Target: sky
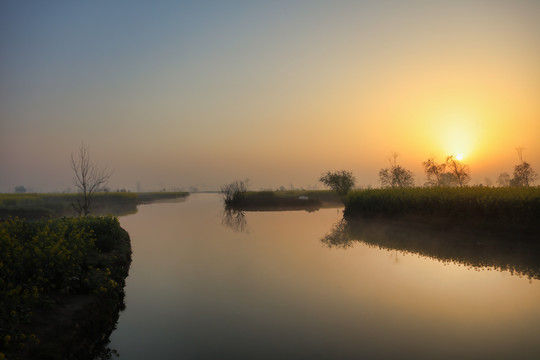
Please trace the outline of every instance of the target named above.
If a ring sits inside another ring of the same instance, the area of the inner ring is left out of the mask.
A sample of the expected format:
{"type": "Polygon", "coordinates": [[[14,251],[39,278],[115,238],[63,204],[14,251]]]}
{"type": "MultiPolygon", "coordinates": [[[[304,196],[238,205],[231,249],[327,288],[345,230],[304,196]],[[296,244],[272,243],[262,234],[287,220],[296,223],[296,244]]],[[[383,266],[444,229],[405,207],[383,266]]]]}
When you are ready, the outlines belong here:
{"type": "Polygon", "coordinates": [[[441,162],[449,154],[461,154],[471,170],[471,185],[495,181],[500,172],[511,172],[519,160],[515,148],[522,147],[525,160],[540,171],[540,1],[455,0],[451,1],[122,1],[1,1],[0,5],[0,192],[13,192],[16,185],[38,192],[59,192],[74,189],[70,157],[84,142],[94,163],[113,171],[108,188],[133,190],[188,189],[212,190],[237,179],[249,178],[252,189],[299,188],[323,188],[318,179],[323,172],[344,169],[354,172],[359,186],[379,186],[378,170],[388,166],[391,153],[399,153],[398,163],[414,172],[418,186],[425,182],[421,162],[434,155],[441,162]]]}

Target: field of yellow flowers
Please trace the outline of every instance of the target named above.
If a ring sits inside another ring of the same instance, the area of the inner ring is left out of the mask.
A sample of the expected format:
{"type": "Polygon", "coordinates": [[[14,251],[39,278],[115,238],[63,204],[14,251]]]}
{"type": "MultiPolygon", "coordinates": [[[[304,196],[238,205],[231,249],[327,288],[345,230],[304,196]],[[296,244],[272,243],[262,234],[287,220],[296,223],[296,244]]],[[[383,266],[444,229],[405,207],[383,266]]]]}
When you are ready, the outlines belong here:
{"type": "Polygon", "coordinates": [[[24,332],[25,324],[31,323],[35,310],[46,308],[63,297],[75,294],[94,294],[99,295],[114,291],[120,286],[118,278],[112,275],[108,263],[104,258],[114,249],[121,245],[124,230],[120,227],[117,217],[83,217],[79,218],[61,218],[31,222],[15,218],[0,222],[0,359],[9,353],[37,345],[40,339],[34,334],[24,332]]]}
{"type": "Polygon", "coordinates": [[[387,216],[416,215],[426,217],[435,216],[458,220],[463,219],[515,223],[526,223],[537,222],[540,217],[540,187],[511,187],[503,188],[481,187],[436,187],[432,188],[399,188],[362,190],[352,191],[347,198],[345,210],[346,217],[365,216],[387,216]]]}

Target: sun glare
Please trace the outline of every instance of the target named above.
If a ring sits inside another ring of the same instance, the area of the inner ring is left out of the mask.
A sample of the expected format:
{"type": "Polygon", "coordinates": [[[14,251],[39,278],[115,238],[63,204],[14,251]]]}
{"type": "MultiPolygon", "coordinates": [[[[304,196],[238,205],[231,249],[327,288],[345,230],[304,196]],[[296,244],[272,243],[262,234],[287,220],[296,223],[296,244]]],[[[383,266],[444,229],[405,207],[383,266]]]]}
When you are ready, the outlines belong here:
{"type": "Polygon", "coordinates": [[[477,128],[475,118],[472,114],[468,114],[465,112],[454,111],[440,116],[437,122],[437,131],[439,135],[439,142],[442,151],[446,154],[454,154],[455,158],[460,161],[464,159],[466,155],[472,153],[478,140],[477,128]]]}

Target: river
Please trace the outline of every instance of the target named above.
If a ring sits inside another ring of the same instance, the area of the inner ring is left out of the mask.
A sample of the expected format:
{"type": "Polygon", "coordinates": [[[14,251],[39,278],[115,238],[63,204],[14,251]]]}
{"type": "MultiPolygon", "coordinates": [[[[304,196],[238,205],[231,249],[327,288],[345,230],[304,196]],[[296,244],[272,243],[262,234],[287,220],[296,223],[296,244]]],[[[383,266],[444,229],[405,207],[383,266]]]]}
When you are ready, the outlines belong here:
{"type": "Polygon", "coordinates": [[[247,212],[244,216],[225,217],[220,196],[216,194],[194,194],[184,201],[140,206],[137,213],[119,218],[122,225],[131,235],[133,259],[126,287],[126,310],[121,313],[117,328],[111,335],[110,348],[118,351],[121,359],[396,359],[536,359],[540,358],[540,281],[498,270],[475,268],[418,255],[383,249],[358,242],[347,248],[330,248],[320,241],[342,217],[342,209],[322,209],[317,211],[247,212]]]}

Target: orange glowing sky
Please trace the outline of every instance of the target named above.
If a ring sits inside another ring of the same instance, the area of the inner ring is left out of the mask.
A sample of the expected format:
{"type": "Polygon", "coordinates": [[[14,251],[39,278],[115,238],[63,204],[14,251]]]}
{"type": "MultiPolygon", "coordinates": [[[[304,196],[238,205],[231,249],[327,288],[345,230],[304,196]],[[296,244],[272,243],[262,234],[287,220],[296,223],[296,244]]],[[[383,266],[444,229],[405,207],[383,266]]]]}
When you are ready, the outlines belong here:
{"type": "Polygon", "coordinates": [[[145,190],[183,188],[216,189],[224,183],[239,178],[250,178],[253,188],[316,187],[319,175],[326,170],[346,169],[354,172],[361,186],[378,186],[378,172],[392,151],[399,153],[399,163],[412,170],[419,186],[425,181],[420,163],[432,155],[441,160],[448,154],[460,154],[471,169],[472,184],[494,181],[500,172],[511,172],[518,159],[514,148],[523,146],[525,158],[540,172],[540,2],[536,1],[385,1],[205,2],[95,1],[87,3],[3,2],[0,6],[0,53],[0,192],[11,192],[19,184],[36,191],[62,191],[72,186],[69,157],[84,140],[96,162],[115,170],[109,187],[135,190],[137,182],[145,190]]]}

